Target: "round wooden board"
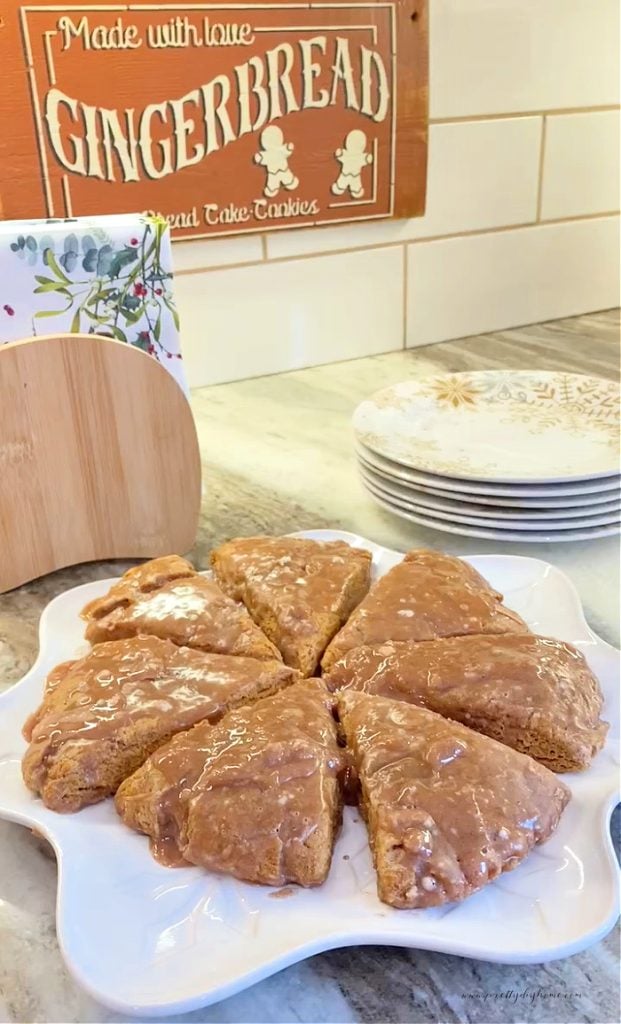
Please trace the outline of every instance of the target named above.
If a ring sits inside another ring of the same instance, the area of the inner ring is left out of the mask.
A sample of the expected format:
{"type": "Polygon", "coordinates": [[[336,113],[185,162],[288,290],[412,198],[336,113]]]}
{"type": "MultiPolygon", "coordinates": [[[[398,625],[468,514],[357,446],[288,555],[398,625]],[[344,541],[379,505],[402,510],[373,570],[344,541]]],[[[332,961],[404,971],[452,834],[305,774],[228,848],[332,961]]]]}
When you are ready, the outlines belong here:
{"type": "Polygon", "coordinates": [[[71,334],[33,338],[0,346],[0,593],[59,568],[86,561],[124,557],[151,557],[170,552],[185,552],[194,544],[198,523],[201,488],[200,457],[195,427],[188,401],[176,381],[155,359],[124,343],[94,335],[71,334]]]}

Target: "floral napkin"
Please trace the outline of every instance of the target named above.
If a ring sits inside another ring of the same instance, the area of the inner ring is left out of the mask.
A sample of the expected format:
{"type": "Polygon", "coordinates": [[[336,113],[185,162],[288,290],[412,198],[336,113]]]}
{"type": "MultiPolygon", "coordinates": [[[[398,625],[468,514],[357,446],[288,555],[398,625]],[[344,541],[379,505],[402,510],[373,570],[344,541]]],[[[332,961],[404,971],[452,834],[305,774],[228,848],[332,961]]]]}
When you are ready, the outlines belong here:
{"type": "Polygon", "coordinates": [[[136,214],[63,220],[13,221],[0,222],[0,344],[36,335],[65,332],[95,334],[111,337],[140,349],[159,361],[188,393],[180,348],[178,315],[174,301],[170,232],[164,219],[136,214]]]}

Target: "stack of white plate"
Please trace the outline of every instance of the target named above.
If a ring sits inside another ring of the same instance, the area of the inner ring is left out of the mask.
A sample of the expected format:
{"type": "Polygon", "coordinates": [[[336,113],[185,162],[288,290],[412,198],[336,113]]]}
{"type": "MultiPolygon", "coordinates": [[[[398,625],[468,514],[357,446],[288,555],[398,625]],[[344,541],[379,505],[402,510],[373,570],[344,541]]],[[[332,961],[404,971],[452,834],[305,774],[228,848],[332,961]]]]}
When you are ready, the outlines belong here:
{"type": "Polygon", "coordinates": [[[379,391],[357,407],[353,419],[359,469],[365,487],[379,505],[408,520],[443,531],[493,539],[542,542],[580,540],[611,535],[619,531],[621,515],[619,447],[620,391],[618,383],[599,378],[554,372],[484,371],[441,375],[405,381],[379,391]]]}

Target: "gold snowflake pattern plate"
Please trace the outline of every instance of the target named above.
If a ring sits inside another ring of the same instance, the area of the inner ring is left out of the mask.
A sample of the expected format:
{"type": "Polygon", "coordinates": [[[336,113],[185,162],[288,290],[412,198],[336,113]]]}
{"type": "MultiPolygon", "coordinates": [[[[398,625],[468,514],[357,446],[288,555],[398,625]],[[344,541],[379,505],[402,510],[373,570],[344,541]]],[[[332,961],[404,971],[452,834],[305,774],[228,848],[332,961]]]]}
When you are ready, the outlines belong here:
{"type": "Polygon", "coordinates": [[[353,425],[357,441],[371,451],[407,467],[462,479],[503,481],[513,483],[577,481],[605,477],[619,472],[620,387],[616,382],[587,376],[552,372],[520,371],[484,371],[433,376],[401,382],[382,390],[360,404],[354,412],[353,425]]]}
{"type": "Polygon", "coordinates": [[[618,519],[607,525],[556,529],[551,525],[540,530],[491,526],[477,526],[455,519],[439,518],[433,510],[416,511],[404,502],[386,496],[376,487],[365,484],[366,489],[376,505],[402,519],[433,530],[452,534],[505,542],[534,543],[551,543],[596,540],[619,534],[621,527],[618,519]]]}

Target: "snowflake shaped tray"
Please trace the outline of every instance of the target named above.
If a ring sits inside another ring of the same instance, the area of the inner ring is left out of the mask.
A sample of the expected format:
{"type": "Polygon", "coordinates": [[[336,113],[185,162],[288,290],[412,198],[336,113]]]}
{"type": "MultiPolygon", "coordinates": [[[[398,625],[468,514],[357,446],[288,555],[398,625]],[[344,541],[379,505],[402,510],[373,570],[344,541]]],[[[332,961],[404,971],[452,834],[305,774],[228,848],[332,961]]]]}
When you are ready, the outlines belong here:
{"type": "MultiPolygon", "coordinates": [[[[328,881],[319,889],[278,892],[213,875],[192,867],[170,870],[152,861],[146,838],[122,826],[110,800],[67,817],[53,813],[27,791],[21,779],[20,761],[26,745],[20,734],[23,721],[40,700],[46,673],[57,663],[85,651],[79,611],[86,602],[104,593],[113,580],[99,580],[68,591],[51,602],[41,617],[39,657],[24,679],[0,697],[0,816],[38,830],[52,843],[58,860],[57,932],[63,955],[76,980],[98,1000],[121,1013],[150,1016],[184,1012],[220,1000],[301,959],[331,948],[371,943],[429,949],[503,963],[535,963],[571,955],[602,938],[614,925],[618,911],[617,867],[609,834],[609,819],[617,798],[619,753],[618,654],[587,627],[576,590],[564,574],[542,560],[505,555],[484,555],[468,559],[506,598],[536,632],[572,642],[582,650],[601,682],[606,699],[604,716],[612,725],[606,746],[586,773],[564,776],[574,795],[555,835],[517,868],[462,903],[424,911],[396,911],[378,901],[364,825],[355,809],[347,808],[328,881]]],[[[382,575],[403,556],[350,533],[318,529],[300,535],[324,540],[341,539],[373,551],[375,575],[382,575]]]]}

